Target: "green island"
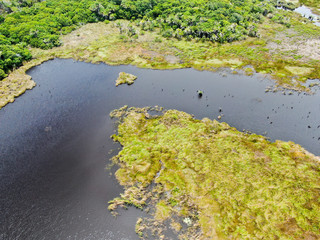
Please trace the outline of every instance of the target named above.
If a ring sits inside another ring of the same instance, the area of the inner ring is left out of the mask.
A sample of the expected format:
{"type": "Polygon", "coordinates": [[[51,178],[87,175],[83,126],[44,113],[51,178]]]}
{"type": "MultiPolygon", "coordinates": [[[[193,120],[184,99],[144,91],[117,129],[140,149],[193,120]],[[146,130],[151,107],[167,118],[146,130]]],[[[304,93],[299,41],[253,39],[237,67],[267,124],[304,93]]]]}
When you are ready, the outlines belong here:
{"type": "Polygon", "coordinates": [[[125,84],[130,85],[134,83],[134,82],[137,78],[136,76],[128,73],[122,72],[121,73],[120,71],[119,76],[116,81],[116,86],[123,84],[125,84]]]}
{"type": "Polygon", "coordinates": [[[271,77],[277,82],[276,87],[283,87],[306,92],[310,91],[309,86],[304,85],[307,79],[318,79],[320,75],[320,29],[307,19],[294,12],[278,8],[293,9],[303,3],[310,7],[316,12],[319,6],[318,1],[308,0],[295,1],[261,0],[203,0],[199,1],[191,0],[172,1],[166,0],[98,0],[66,0],[1,0],[0,8],[0,109],[16,97],[34,87],[35,83],[25,71],[53,58],[72,58],[77,60],[95,63],[103,62],[111,65],[130,64],[143,68],[168,69],[192,67],[196,69],[214,71],[221,67],[233,68],[235,73],[242,71],[249,75],[258,72],[271,77]]]}
{"type": "Polygon", "coordinates": [[[270,142],[263,136],[241,132],[225,123],[205,118],[201,120],[194,119],[190,114],[175,110],[164,110],[160,108],[133,108],[124,107],[113,111],[110,116],[119,119],[118,133],[112,136],[113,140],[118,142],[124,147],[112,160],[120,166],[114,175],[125,188],[124,194],[109,203],[109,208],[115,215],[119,206],[125,207],[131,205],[146,211],[151,217],[137,219],[136,231],[142,239],[155,235],[160,239],[166,239],[166,229],[170,228],[177,233],[179,239],[320,239],[320,158],[311,154],[295,143],[280,141],[270,142]],[[157,115],[151,115],[148,110],[157,111],[157,115]]]}

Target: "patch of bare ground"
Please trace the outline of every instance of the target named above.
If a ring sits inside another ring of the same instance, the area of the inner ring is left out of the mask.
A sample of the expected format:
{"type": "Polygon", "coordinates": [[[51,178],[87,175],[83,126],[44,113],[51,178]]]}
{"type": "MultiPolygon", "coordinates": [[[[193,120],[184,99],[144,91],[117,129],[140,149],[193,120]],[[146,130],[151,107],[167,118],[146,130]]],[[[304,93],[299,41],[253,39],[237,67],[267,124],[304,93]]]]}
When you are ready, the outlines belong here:
{"type": "Polygon", "coordinates": [[[173,55],[165,55],[165,59],[168,63],[172,64],[175,64],[180,62],[180,59],[177,57],[173,55]]]}
{"type": "Polygon", "coordinates": [[[280,32],[276,35],[274,39],[267,44],[267,48],[269,48],[271,54],[275,54],[281,51],[287,53],[287,57],[292,58],[299,58],[303,61],[316,60],[320,60],[320,36],[316,37],[311,37],[297,36],[293,30],[288,30],[285,32],[280,32]]]}

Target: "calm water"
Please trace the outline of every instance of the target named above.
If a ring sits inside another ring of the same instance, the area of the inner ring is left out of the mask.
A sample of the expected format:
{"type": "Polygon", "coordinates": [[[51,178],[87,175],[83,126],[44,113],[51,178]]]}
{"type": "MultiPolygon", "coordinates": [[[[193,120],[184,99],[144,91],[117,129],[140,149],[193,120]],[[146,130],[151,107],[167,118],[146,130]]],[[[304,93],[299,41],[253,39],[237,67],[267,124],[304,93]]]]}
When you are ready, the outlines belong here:
{"type": "Polygon", "coordinates": [[[161,71],[141,69],[131,66],[108,66],[104,64],[97,65],[69,60],[55,59],[32,69],[29,73],[37,83],[37,87],[20,97],[13,103],[0,110],[0,239],[138,239],[134,232],[134,225],[137,218],[144,213],[133,208],[121,211],[120,217],[113,218],[107,209],[107,202],[117,196],[122,190],[109,170],[105,170],[109,158],[114,155],[120,146],[112,142],[110,137],[116,129],[115,124],[108,116],[109,112],[124,105],[141,107],[159,105],[168,109],[172,108],[192,113],[198,118],[206,117],[215,118],[219,115],[219,107],[223,112],[222,120],[239,129],[245,129],[261,134],[265,134],[271,139],[291,140],[300,144],[316,155],[320,155],[320,91],[311,96],[302,94],[284,95],[280,93],[265,93],[265,88],[273,83],[258,75],[252,77],[219,72],[202,72],[191,69],[161,71]],[[139,76],[132,86],[122,85],[115,88],[115,80],[121,70],[139,76]],[[200,100],[196,94],[196,90],[203,90],[203,96],[200,100]]]}

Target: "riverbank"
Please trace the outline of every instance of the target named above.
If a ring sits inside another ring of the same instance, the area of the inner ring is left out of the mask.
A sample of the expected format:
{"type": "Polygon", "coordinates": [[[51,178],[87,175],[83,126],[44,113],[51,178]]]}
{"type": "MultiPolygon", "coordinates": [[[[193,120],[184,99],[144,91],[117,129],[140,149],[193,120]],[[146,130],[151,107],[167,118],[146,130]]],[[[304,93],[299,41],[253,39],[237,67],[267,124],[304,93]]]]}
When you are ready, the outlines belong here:
{"type": "Polygon", "coordinates": [[[187,113],[174,110],[163,111],[157,107],[158,116],[151,116],[148,112],[148,108],[124,108],[111,112],[111,117],[121,117],[117,135],[112,138],[124,147],[113,159],[119,166],[116,176],[121,185],[125,186],[125,192],[109,203],[109,209],[115,212],[118,206],[134,205],[150,214],[150,218],[138,219],[135,231],[143,238],[150,234],[156,234],[161,239],[165,239],[166,229],[171,228],[179,237],[188,239],[263,238],[272,239],[276,238],[287,239],[319,239],[320,222],[319,213],[319,158],[311,154],[295,143],[279,141],[272,143],[262,136],[240,132],[226,124],[208,119],[197,120],[187,113]]]}
{"type": "Polygon", "coordinates": [[[283,15],[290,20],[291,27],[287,28],[282,24],[275,23],[267,18],[264,23],[259,25],[260,38],[249,38],[245,40],[231,43],[221,44],[191,40],[180,40],[173,38],[167,39],[161,36],[158,30],[152,31],[142,31],[139,26],[134,26],[137,34],[128,36],[128,21],[119,21],[108,23],[96,23],[88,24],[62,37],[63,46],[47,50],[31,49],[33,59],[9,74],[9,76],[0,82],[0,108],[12,101],[28,89],[36,85],[25,72],[31,68],[53,58],[72,58],[76,60],[95,63],[103,62],[111,65],[130,64],[143,68],[160,69],[191,68],[213,71],[221,67],[226,67],[234,69],[234,73],[243,72],[249,75],[256,71],[267,75],[275,79],[276,87],[283,87],[301,91],[310,91],[310,89],[302,84],[308,79],[320,78],[320,41],[318,37],[320,33],[320,28],[308,22],[296,13],[284,11],[283,15]],[[121,34],[119,27],[121,25],[121,34]]]}

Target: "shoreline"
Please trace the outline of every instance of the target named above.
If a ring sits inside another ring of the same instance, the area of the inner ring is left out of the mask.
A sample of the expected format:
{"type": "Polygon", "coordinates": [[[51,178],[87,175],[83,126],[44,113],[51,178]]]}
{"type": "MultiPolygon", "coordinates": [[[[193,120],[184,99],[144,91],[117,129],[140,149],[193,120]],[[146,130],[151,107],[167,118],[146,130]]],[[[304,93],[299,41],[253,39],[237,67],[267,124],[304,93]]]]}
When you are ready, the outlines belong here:
{"type": "MultiPolygon", "coordinates": [[[[306,31],[295,25],[296,30],[288,29],[281,25],[269,21],[260,25],[260,31],[264,38],[249,38],[240,42],[228,43],[221,45],[212,43],[171,39],[165,39],[157,32],[144,32],[138,27],[138,37],[129,37],[124,34],[120,34],[114,22],[106,24],[102,22],[87,24],[62,37],[63,45],[49,50],[31,49],[33,59],[25,63],[19,68],[11,72],[8,77],[0,81],[0,109],[29,89],[33,88],[36,84],[26,72],[32,68],[46,61],[56,58],[69,59],[93,63],[98,63],[102,62],[109,65],[133,65],[140,68],[157,69],[171,69],[192,68],[199,70],[216,71],[220,68],[229,68],[236,73],[242,72],[247,75],[252,75],[254,72],[264,74],[275,82],[275,89],[282,88],[310,93],[310,88],[302,85],[307,79],[320,79],[320,60],[310,59],[300,56],[300,52],[293,51],[296,45],[300,47],[304,44],[311,52],[315,43],[320,45],[320,40],[309,41],[300,36],[298,31],[306,31]],[[284,48],[284,52],[279,54],[279,48],[284,48]],[[287,41],[288,39],[293,42],[291,46],[287,41]],[[296,57],[303,59],[299,62],[296,57]],[[274,30],[281,27],[279,31],[274,30]]],[[[311,36],[320,32],[320,28],[308,25],[311,30],[311,36]]],[[[125,28],[130,22],[118,20],[125,28]]],[[[317,58],[320,52],[315,51],[312,58],[317,58]]],[[[309,52],[305,50],[307,56],[309,52]]]]}
{"type": "Polygon", "coordinates": [[[309,218],[316,215],[320,201],[313,201],[319,194],[314,186],[318,181],[319,158],[293,142],[277,141],[271,142],[261,135],[244,133],[225,123],[205,118],[199,120],[184,112],[175,110],[161,110],[158,116],[150,116],[148,112],[149,108],[127,108],[126,106],[112,112],[109,116],[119,118],[118,133],[111,136],[113,140],[122,144],[122,150],[111,159],[120,167],[115,174],[118,181],[125,189],[123,194],[109,202],[109,210],[116,216],[118,207],[134,206],[148,213],[149,218],[139,218],[136,224],[136,233],[143,239],[153,232],[161,239],[165,239],[166,231],[170,227],[179,237],[191,239],[205,239],[214,237],[218,239],[250,237],[271,238],[277,237],[285,239],[309,237],[313,239],[318,238],[319,218],[309,218]],[[307,207],[312,202],[314,208],[307,207]]]}

